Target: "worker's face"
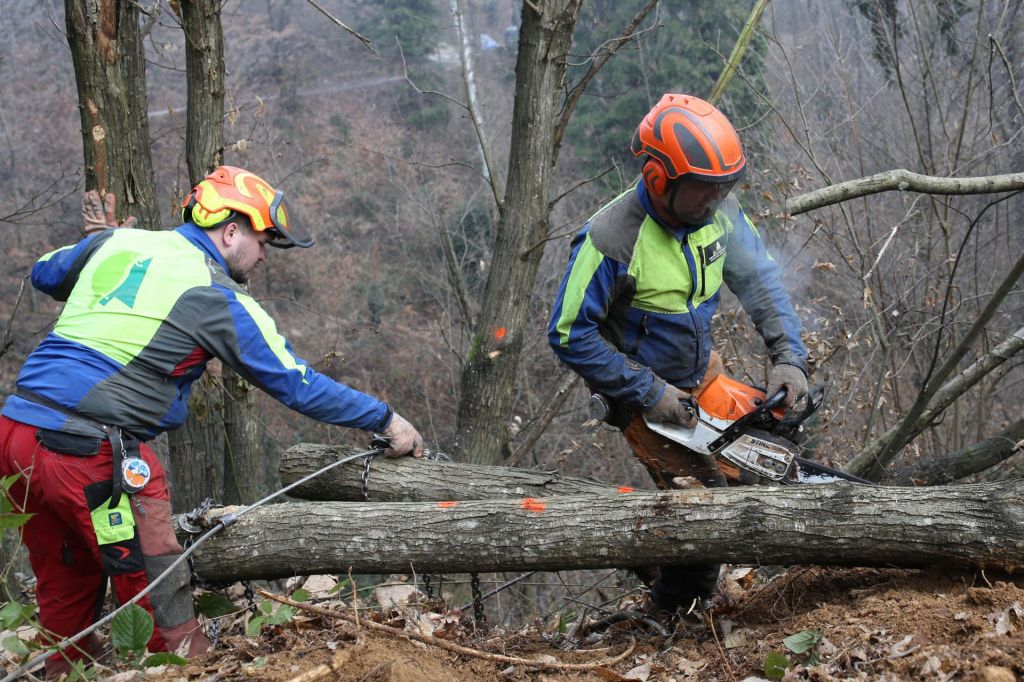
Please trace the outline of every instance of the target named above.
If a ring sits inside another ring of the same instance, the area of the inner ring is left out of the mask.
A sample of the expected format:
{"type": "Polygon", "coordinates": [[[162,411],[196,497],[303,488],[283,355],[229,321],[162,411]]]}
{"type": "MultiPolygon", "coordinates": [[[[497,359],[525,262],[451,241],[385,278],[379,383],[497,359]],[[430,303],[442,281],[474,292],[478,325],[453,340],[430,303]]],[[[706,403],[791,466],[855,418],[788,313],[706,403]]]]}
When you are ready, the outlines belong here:
{"type": "Polygon", "coordinates": [[[234,224],[236,228],[232,231],[230,224],[226,229],[230,235],[231,242],[225,254],[225,260],[228,266],[228,272],[232,279],[241,284],[247,283],[251,274],[260,263],[266,259],[267,244],[271,238],[271,233],[267,231],[257,232],[242,224],[234,224]]]}
{"type": "Polygon", "coordinates": [[[677,189],[671,187],[667,192],[667,197],[671,204],[670,208],[682,223],[686,225],[701,225],[707,223],[735,185],[735,181],[727,183],[712,183],[691,179],[680,180],[677,189]]]}

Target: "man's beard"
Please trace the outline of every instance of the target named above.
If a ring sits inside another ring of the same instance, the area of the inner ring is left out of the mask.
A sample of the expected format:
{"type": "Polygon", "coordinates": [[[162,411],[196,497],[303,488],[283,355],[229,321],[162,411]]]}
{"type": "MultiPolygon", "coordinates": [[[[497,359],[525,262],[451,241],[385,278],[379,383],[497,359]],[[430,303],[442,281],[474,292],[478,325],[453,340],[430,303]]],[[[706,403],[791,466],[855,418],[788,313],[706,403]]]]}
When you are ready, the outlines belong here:
{"type": "Polygon", "coordinates": [[[248,283],[249,277],[249,272],[242,269],[239,264],[238,257],[233,254],[228,254],[225,258],[228,274],[236,283],[244,285],[248,283]]]}

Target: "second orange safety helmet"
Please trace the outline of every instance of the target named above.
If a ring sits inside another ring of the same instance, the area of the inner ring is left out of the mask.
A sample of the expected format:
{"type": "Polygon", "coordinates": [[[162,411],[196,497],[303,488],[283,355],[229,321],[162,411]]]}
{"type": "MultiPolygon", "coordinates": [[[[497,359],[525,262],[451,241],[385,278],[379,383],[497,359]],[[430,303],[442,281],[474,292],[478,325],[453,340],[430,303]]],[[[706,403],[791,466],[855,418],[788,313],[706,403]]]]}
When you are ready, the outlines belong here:
{"type": "MultiPolygon", "coordinates": [[[[685,94],[665,94],[640,123],[632,139],[631,150],[635,156],[646,155],[659,164],[661,168],[652,168],[653,179],[661,185],[655,190],[663,192],[666,182],[680,178],[690,178],[707,182],[726,183],[735,181],[741,173],[746,162],[736,130],[722,112],[705,100],[685,94]]],[[[644,175],[650,185],[649,170],[645,168],[644,175]]]]}
{"type": "Polygon", "coordinates": [[[276,237],[268,243],[279,248],[299,247],[308,248],[314,244],[314,238],[297,223],[285,205],[283,191],[276,190],[260,177],[248,171],[233,166],[220,166],[200,182],[182,202],[182,219],[186,222],[191,222],[202,228],[211,228],[228,220],[236,213],[246,215],[255,231],[260,232],[269,230],[276,237]]]}

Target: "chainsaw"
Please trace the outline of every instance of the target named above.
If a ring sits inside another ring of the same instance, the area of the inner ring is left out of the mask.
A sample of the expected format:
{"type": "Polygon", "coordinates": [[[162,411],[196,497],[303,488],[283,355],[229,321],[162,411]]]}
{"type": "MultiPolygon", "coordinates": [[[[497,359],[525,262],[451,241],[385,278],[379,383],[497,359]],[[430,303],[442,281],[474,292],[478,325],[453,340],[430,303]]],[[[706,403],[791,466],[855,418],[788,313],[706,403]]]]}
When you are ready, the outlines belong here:
{"type": "Polygon", "coordinates": [[[788,416],[782,405],[786,395],[784,388],[770,397],[760,390],[720,374],[711,381],[691,404],[697,418],[695,426],[689,428],[676,424],[652,421],[644,417],[646,425],[654,432],[693,451],[713,457],[722,464],[741,469],[768,481],[783,484],[812,484],[848,481],[867,484],[871,482],[798,456],[802,449],[795,441],[803,430],[803,424],[821,405],[825,392],[822,386],[811,387],[805,409],[795,416],[788,416]]]}

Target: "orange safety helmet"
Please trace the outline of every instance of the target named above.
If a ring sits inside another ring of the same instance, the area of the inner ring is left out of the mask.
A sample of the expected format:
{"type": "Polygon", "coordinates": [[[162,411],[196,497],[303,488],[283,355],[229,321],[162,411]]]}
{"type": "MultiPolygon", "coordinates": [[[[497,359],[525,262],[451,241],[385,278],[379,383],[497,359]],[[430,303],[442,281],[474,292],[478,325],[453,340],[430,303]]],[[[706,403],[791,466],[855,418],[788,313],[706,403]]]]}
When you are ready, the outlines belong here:
{"type": "Polygon", "coordinates": [[[736,130],[722,112],[705,100],[685,94],[665,94],[640,123],[631,141],[631,150],[635,156],[648,155],[649,159],[642,174],[650,189],[659,194],[665,191],[670,181],[681,178],[692,179],[714,183],[727,183],[735,181],[741,173],[746,162],[736,130]]]}
{"type": "Polygon", "coordinates": [[[273,188],[263,179],[248,171],[233,166],[220,166],[200,182],[182,201],[182,220],[206,229],[214,227],[231,219],[235,213],[241,213],[248,218],[254,230],[258,232],[270,230],[274,237],[268,244],[281,248],[299,247],[308,248],[314,244],[314,238],[293,220],[284,202],[284,192],[273,188]]]}

